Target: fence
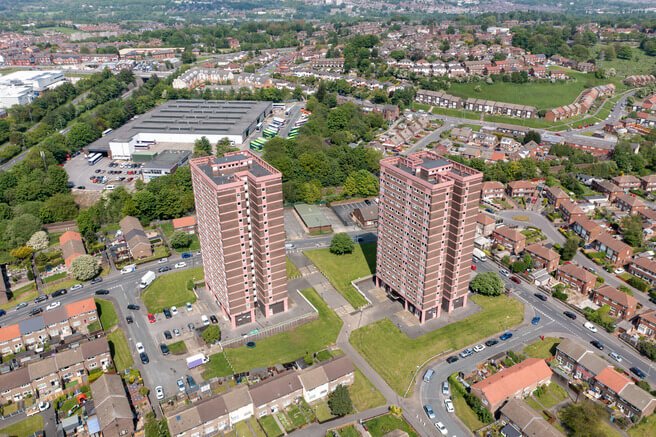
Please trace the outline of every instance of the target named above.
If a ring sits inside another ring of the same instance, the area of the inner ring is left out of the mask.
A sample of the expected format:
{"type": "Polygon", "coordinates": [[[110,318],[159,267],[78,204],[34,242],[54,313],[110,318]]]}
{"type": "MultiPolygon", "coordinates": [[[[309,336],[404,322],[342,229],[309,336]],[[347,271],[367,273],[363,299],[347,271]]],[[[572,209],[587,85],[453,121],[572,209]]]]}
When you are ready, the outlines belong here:
{"type": "Polygon", "coordinates": [[[261,329],[256,333],[250,334],[246,336],[229,339],[220,342],[221,348],[236,347],[244,345],[248,342],[262,339],[269,336],[287,331],[316,319],[318,318],[318,312],[310,312],[292,319],[261,329]]]}

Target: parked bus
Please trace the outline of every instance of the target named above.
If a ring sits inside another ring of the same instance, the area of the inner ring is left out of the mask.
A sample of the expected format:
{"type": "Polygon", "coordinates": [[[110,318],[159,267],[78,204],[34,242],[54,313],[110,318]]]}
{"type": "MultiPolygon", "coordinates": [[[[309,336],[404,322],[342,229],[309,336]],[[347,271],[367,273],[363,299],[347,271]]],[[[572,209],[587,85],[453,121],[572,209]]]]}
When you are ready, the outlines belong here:
{"type": "Polygon", "coordinates": [[[249,147],[251,150],[256,151],[262,151],[265,144],[266,144],[267,140],[264,138],[260,137],[250,142],[249,147]]]}
{"type": "Polygon", "coordinates": [[[285,124],[285,119],[277,117],[274,117],[272,120],[272,124],[275,125],[281,126],[285,124]]]}
{"type": "Polygon", "coordinates": [[[89,165],[92,166],[94,165],[103,158],[103,155],[99,153],[96,153],[92,155],[87,159],[89,165]]]}
{"type": "Polygon", "coordinates": [[[276,136],[278,132],[267,128],[263,132],[263,137],[266,138],[272,138],[276,136]]]}
{"type": "Polygon", "coordinates": [[[286,106],[286,104],[284,103],[273,103],[272,106],[275,109],[284,109],[286,106]]]}

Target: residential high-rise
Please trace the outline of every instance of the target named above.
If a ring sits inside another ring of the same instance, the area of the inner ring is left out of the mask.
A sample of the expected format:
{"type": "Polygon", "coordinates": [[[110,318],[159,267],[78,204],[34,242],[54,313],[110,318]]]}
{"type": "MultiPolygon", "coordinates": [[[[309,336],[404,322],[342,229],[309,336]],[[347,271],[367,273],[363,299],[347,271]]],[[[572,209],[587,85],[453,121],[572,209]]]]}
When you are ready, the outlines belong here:
{"type": "Polygon", "coordinates": [[[466,305],[475,230],[483,176],[481,172],[442,157],[434,152],[428,151],[381,160],[376,282],[390,293],[403,299],[405,306],[423,322],[440,316],[442,311],[450,312],[466,305]]]}
{"type": "Polygon", "coordinates": [[[224,157],[201,157],[190,161],[196,209],[198,231],[202,251],[206,286],[216,299],[234,327],[254,321],[256,305],[266,317],[287,310],[288,301],[284,242],[285,238],[283,219],[282,177],[279,171],[248,151],[226,153],[224,157]]]}

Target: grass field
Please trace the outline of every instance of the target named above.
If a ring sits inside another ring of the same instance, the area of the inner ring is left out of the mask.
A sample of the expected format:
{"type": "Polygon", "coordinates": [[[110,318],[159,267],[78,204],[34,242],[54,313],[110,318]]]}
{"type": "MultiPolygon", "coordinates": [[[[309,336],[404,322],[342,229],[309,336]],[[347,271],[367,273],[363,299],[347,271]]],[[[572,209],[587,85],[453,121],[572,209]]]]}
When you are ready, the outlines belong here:
{"type": "Polygon", "coordinates": [[[372,437],[380,437],[396,429],[400,429],[406,432],[410,437],[418,437],[418,435],[410,425],[401,417],[397,417],[391,414],[387,414],[365,422],[365,425],[372,437]]]}
{"type": "Polygon", "coordinates": [[[34,284],[29,285],[13,291],[13,298],[8,302],[0,305],[0,309],[7,310],[13,308],[18,304],[22,302],[26,302],[31,301],[37,297],[38,293],[34,284]]]}
{"type": "Polygon", "coordinates": [[[266,415],[259,419],[260,424],[264,431],[267,437],[279,437],[283,435],[283,432],[278,425],[272,415],[266,415]]]}
{"type": "Polygon", "coordinates": [[[39,415],[34,415],[25,419],[10,426],[0,429],[0,435],[7,436],[30,436],[37,432],[37,431],[42,430],[44,425],[43,416],[39,415]]]}
{"type": "Polygon", "coordinates": [[[489,297],[474,295],[471,300],[481,307],[481,311],[460,321],[448,325],[429,333],[413,339],[409,338],[393,323],[388,318],[352,331],[350,342],[397,393],[403,396],[418,366],[424,363],[427,359],[450,350],[456,350],[519,324],[523,318],[523,305],[518,301],[507,296],[489,297]]]}
{"type": "Polygon", "coordinates": [[[57,284],[46,286],[42,291],[43,294],[50,294],[55,291],[61,289],[67,289],[81,282],[73,279],[68,279],[57,283],[57,284]]]}
{"type": "Polygon", "coordinates": [[[329,405],[328,407],[328,402],[324,400],[314,404],[313,406],[317,419],[320,423],[325,422],[336,417],[332,415],[329,405]]]}
{"type": "Polygon", "coordinates": [[[635,426],[628,430],[629,437],[637,437],[652,436],[656,435],[656,415],[652,414],[650,417],[644,418],[635,426]]]}
{"type": "MultiPolygon", "coordinates": [[[[651,74],[656,60],[654,57],[647,56],[643,51],[637,48],[633,48],[633,58],[629,60],[616,59],[609,61],[597,61],[597,65],[608,71],[611,68],[615,68],[618,78],[624,78],[631,75],[638,75],[651,74]]],[[[601,46],[596,46],[597,51],[603,47],[601,46]]]]}
{"type": "Polygon", "coordinates": [[[107,338],[109,343],[112,359],[116,368],[116,370],[120,372],[132,366],[134,362],[130,350],[125,334],[120,330],[116,330],[108,335],[107,338]]]}
{"type": "Polygon", "coordinates": [[[244,346],[237,348],[227,348],[224,352],[210,356],[210,361],[207,365],[202,378],[207,379],[217,376],[227,376],[234,372],[227,363],[231,363],[235,372],[243,372],[258,367],[264,367],[279,363],[289,362],[304,356],[306,352],[314,353],[321,350],[334,343],[342,325],[341,319],[333,312],[313,289],[305,289],[300,292],[319,310],[319,318],[289,331],[271,336],[258,341],[255,348],[248,348],[244,346]]]}
{"type": "Polygon", "coordinates": [[[183,307],[187,301],[193,303],[196,301],[196,296],[193,291],[187,288],[189,280],[202,280],[204,275],[202,266],[162,275],[157,278],[142,294],[142,299],[147,308],[150,313],[155,313],[160,312],[166,307],[176,306],[183,307]]]}
{"type": "MultiPolygon", "coordinates": [[[[465,425],[469,430],[474,431],[479,429],[486,425],[482,422],[481,422],[475,412],[469,407],[464,398],[465,389],[455,378],[455,374],[449,378],[451,393],[451,398],[454,405],[455,413],[457,416],[465,425]]],[[[433,405],[434,409],[439,406],[433,405]]]]}
{"type": "Polygon", "coordinates": [[[544,392],[539,396],[534,394],[531,398],[527,399],[527,402],[535,401],[538,407],[532,404],[530,405],[540,413],[543,409],[550,409],[568,398],[567,392],[560,386],[554,382],[545,387],[544,392]]]}
{"type": "Polygon", "coordinates": [[[168,345],[170,353],[174,355],[182,355],[187,353],[187,349],[186,345],[184,341],[177,341],[168,345]]]}
{"type": "Polygon", "coordinates": [[[361,435],[354,425],[349,425],[338,429],[339,436],[342,437],[360,437],[361,435]]]}
{"type": "Polygon", "coordinates": [[[386,402],[384,397],[373,385],[359,369],[356,369],[354,383],[349,388],[349,392],[355,409],[359,412],[365,411],[369,409],[385,405],[386,402]]]}
{"type": "Polygon", "coordinates": [[[360,245],[356,244],[353,253],[342,255],[335,255],[330,253],[329,249],[320,249],[305,251],[305,255],[319,268],[337,290],[354,308],[358,308],[367,304],[366,299],[350,284],[353,280],[373,274],[375,272],[376,256],[376,243],[367,243],[360,245]]]}
{"type": "Polygon", "coordinates": [[[118,316],[114,307],[113,303],[107,300],[101,299],[95,299],[96,305],[99,315],[102,326],[104,330],[108,330],[118,324],[118,316]]]}
{"type": "Polygon", "coordinates": [[[555,347],[562,341],[558,338],[549,337],[545,337],[544,340],[538,340],[524,348],[523,354],[529,357],[536,358],[541,358],[546,359],[551,357],[555,351],[555,347]]]}
{"type": "Polygon", "coordinates": [[[301,277],[301,274],[299,270],[287,256],[286,259],[286,268],[287,278],[290,280],[295,279],[301,277]]]}

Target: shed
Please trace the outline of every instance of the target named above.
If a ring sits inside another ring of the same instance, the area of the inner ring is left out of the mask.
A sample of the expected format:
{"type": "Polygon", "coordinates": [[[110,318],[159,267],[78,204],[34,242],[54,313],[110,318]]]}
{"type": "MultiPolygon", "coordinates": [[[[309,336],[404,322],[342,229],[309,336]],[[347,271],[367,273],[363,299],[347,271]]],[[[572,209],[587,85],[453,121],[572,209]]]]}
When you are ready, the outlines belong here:
{"type": "Polygon", "coordinates": [[[309,233],[314,234],[330,233],[333,231],[330,222],[327,220],[321,207],[315,205],[301,204],[296,204],[294,207],[295,212],[309,233]]]}

